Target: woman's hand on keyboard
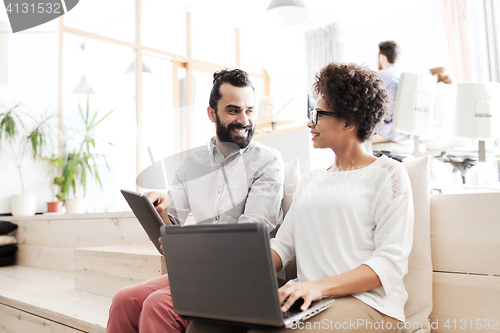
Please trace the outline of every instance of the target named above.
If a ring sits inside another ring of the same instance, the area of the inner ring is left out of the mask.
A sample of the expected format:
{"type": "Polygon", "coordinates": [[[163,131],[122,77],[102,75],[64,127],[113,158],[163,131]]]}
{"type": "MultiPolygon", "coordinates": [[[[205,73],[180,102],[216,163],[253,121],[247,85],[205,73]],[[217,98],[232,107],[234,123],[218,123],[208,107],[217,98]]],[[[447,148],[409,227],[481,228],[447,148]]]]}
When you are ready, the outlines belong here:
{"type": "Polygon", "coordinates": [[[319,283],[316,281],[312,282],[292,283],[288,283],[283,286],[278,290],[280,299],[280,303],[282,304],[282,311],[285,312],[300,298],[304,298],[304,302],[300,309],[303,311],[308,309],[312,301],[320,300],[323,296],[322,290],[319,283]]]}

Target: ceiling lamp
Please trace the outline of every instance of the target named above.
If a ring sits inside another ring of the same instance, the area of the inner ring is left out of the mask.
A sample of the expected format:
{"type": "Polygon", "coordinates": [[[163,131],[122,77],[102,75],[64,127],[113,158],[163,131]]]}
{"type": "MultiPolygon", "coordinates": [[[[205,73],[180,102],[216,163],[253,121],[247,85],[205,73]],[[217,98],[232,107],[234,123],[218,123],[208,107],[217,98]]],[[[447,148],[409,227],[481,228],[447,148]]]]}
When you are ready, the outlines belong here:
{"type": "MultiPolygon", "coordinates": [[[[136,62],[135,60],[131,62],[131,63],[127,68],[125,72],[126,73],[135,73],[136,71],[136,62]]],[[[146,64],[143,61],[142,63],[142,72],[147,73],[152,73],[152,71],[150,67],[146,64]]]]}
{"type": "Polygon", "coordinates": [[[81,79],[77,86],[76,86],[72,92],[72,94],[81,94],[79,93],[86,94],[95,94],[94,90],[93,89],[88,83],[85,75],[82,75],[81,79]]]}
{"type": "Polygon", "coordinates": [[[278,25],[292,25],[301,23],[307,20],[308,16],[308,11],[303,1],[304,0],[272,0],[269,5],[266,11],[266,17],[268,21],[278,25]]]}

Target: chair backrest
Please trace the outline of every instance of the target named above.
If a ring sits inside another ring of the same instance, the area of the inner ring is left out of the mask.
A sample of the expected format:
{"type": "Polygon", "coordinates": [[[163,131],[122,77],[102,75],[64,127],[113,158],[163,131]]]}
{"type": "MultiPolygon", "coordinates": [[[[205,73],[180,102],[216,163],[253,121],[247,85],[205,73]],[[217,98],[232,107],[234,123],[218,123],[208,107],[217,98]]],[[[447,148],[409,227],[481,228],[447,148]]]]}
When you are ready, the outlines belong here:
{"type": "Polygon", "coordinates": [[[300,173],[300,162],[297,158],[285,164],[284,173],[284,196],[282,200],[281,207],[283,211],[283,218],[284,218],[290,207],[293,200],[293,196],[296,189],[299,183],[301,178],[300,173]]]}
{"type": "Polygon", "coordinates": [[[418,159],[403,163],[408,173],[412,188],[415,214],[414,219],[414,230],[413,245],[408,264],[408,273],[404,279],[405,287],[408,293],[408,299],[405,308],[405,313],[406,321],[411,324],[411,328],[402,330],[404,333],[415,332],[430,332],[430,325],[428,319],[432,311],[432,273],[433,275],[431,256],[430,233],[430,159],[427,155],[418,159]],[[420,329],[416,323],[420,323],[420,329]]]}
{"type": "MultiPolygon", "coordinates": [[[[292,202],[294,193],[297,187],[300,182],[301,177],[300,172],[300,162],[297,158],[285,164],[284,189],[284,196],[282,200],[281,206],[283,211],[283,219],[290,208],[292,202]]],[[[286,282],[297,277],[297,272],[296,263],[295,259],[290,262],[284,268],[284,282],[286,282]]]]}

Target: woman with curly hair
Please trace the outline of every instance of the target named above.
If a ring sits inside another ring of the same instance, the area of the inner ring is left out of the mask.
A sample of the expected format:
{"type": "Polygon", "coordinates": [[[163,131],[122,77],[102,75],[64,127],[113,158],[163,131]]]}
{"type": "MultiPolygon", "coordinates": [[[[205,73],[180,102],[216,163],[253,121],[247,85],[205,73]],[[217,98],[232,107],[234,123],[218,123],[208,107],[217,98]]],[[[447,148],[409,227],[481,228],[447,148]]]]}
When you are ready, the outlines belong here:
{"type": "MultiPolygon", "coordinates": [[[[409,179],[402,164],[385,156],[377,158],[367,153],[363,145],[377,130],[388,113],[387,104],[390,100],[379,75],[367,68],[354,64],[330,63],[317,74],[313,88],[317,98],[316,109],[311,112],[309,124],[314,148],[331,148],[335,154],[335,160],[329,168],[314,170],[304,176],[294,195],[293,202],[275,238],[270,241],[276,270],[280,269],[295,258],[297,266],[297,279],[288,283],[278,290],[284,313],[298,300],[303,299],[302,310],[307,309],[313,301],[329,296],[336,297],[330,308],[306,321],[297,325],[296,329],[309,332],[401,332],[405,322],[404,307],[408,296],[402,280],[408,269],[408,257],[411,249],[413,236],[413,203],[409,179]]],[[[243,329],[216,326],[194,322],[187,332],[239,332],[243,329]]]]}

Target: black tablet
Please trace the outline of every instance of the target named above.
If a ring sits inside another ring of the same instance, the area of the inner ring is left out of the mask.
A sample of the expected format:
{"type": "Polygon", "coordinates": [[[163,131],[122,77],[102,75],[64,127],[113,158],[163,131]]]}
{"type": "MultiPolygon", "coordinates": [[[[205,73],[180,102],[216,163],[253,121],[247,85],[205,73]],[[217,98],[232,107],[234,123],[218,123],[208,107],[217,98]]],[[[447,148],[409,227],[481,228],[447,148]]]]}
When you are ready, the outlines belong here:
{"type": "Polygon", "coordinates": [[[125,198],[138,220],[141,224],[152,242],[160,253],[163,254],[160,249],[159,236],[160,238],[160,227],[165,224],[154,206],[146,195],[140,193],[122,189],[121,192],[125,198]]]}

